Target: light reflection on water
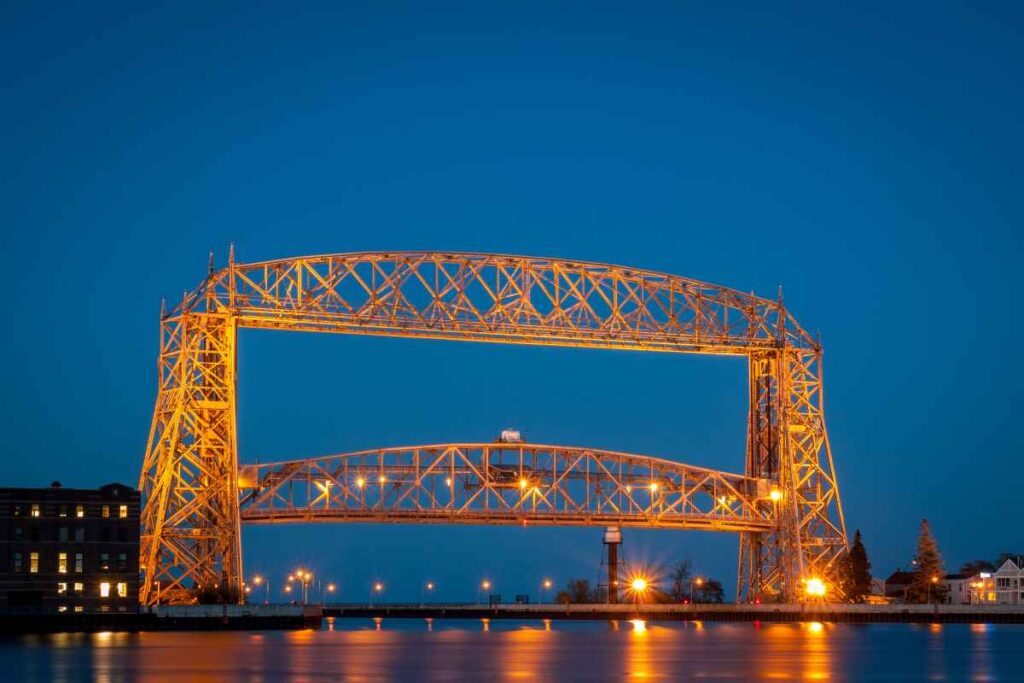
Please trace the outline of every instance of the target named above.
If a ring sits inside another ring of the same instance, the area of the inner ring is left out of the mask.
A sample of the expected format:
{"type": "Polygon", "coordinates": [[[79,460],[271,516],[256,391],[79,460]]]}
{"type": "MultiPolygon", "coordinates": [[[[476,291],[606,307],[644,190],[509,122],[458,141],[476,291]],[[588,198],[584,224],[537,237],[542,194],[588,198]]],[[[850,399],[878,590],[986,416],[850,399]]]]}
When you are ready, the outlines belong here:
{"type": "Polygon", "coordinates": [[[1024,625],[870,625],[680,622],[601,622],[387,619],[367,620],[329,619],[320,630],[249,632],[204,632],[60,634],[0,640],[0,679],[24,681],[78,681],[305,680],[318,679],[467,681],[478,680],[593,680],[597,679],[672,680],[695,678],[777,680],[993,680],[1024,679],[1024,625]]]}

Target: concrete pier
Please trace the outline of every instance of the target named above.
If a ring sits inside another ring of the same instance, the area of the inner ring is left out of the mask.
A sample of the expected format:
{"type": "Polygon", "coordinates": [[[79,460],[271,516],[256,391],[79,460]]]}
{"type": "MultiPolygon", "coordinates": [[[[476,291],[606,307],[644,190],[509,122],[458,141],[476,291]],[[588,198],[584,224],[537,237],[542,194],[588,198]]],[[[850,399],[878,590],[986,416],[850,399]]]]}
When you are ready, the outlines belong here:
{"type": "Polygon", "coordinates": [[[355,605],[326,605],[323,616],[363,618],[387,617],[470,619],[490,618],[497,619],[623,620],[640,619],[650,621],[730,621],[866,623],[1024,623],[1024,606],[918,605],[847,605],[843,604],[749,605],[639,605],[629,604],[607,605],[557,605],[549,604],[515,605],[437,604],[423,605],[409,604],[355,605]]]}

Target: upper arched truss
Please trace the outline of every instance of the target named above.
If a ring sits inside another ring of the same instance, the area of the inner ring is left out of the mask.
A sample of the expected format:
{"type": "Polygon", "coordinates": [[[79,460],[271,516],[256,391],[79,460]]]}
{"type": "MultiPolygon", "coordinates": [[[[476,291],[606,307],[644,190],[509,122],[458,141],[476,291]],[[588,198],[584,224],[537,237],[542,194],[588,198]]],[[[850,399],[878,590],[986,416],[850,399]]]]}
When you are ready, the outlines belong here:
{"type": "Polygon", "coordinates": [[[515,343],[734,354],[786,345],[814,349],[816,343],[778,301],[682,277],[614,265],[548,258],[472,253],[403,251],[324,255],[239,264],[216,270],[170,314],[188,310],[234,313],[240,326],[298,330],[461,339],[515,343]]]}

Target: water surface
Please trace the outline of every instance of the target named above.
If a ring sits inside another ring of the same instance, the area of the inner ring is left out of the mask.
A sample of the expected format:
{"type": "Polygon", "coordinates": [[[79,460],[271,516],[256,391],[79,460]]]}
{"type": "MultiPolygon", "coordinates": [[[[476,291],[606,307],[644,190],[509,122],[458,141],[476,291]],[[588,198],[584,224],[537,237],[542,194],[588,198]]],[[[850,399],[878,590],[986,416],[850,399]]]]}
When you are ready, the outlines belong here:
{"type": "Polygon", "coordinates": [[[287,681],[341,680],[354,681],[439,681],[746,680],[957,681],[1024,681],[1024,625],[881,625],[625,622],[573,622],[397,619],[377,620],[327,619],[320,630],[247,632],[180,632],[65,634],[11,638],[0,641],[0,679],[16,681],[287,681]]]}

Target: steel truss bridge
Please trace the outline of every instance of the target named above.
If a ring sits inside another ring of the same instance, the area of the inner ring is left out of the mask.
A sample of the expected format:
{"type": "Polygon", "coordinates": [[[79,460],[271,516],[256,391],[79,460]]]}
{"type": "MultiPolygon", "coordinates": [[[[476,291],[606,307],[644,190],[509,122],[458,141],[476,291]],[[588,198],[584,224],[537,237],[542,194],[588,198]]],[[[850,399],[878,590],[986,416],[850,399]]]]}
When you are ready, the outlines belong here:
{"type": "Polygon", "coordinates": [[[769,485],[762,480],[649,457],[582,448],[512,443],[479,443],[404,447],[240,467],[241,520],[252,523],[341,521],[540,525],[603,525],[764,532],[774,527],[769,485]]]}
{"type": "Polygon", "coordinates": [[[224,583],[242,593],[241,524],[298,521],[607,525],[711,529],[740,533],[737,599],[798,599],[801,581],[817,576],[835,584],[835,562],[846,550],[847,537],[823,412],[821,348],[784,307],[783,302],[685,278],[618,266],[546,258],[445,252],[391,252],[324,255],[239,265],[231,252],[226,268],[215,269],[175,307],[162,311],[157,398],[140,481],[143,496],[140,599],[144,603],[192,601],[192,586],[224,583]],[[749,407],[744,475],[730,474],[661,459],[589,449],[528,444],[450,444],[386,449],[269,464],[239,466],[236,429],[237,329],[254,328],[626,350],[735,355],[747,358],[749,407]]]}

